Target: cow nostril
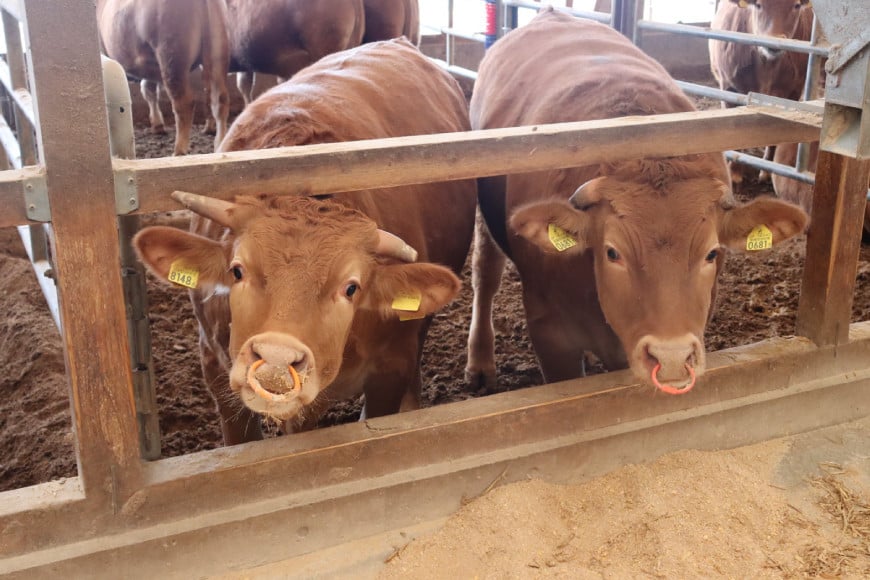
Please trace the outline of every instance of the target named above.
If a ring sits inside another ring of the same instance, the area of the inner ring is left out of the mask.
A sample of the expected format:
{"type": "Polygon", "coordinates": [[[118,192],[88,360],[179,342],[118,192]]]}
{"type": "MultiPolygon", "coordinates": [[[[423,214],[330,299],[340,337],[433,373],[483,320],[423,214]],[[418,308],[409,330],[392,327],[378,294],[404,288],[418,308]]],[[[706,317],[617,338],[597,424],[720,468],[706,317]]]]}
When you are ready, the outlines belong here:
{"type": "Polygon", "coordinates": [[[645,345],[643,349],[644,359],[646,365],[649,370],[653,369],[661,361],[650,352],[649,345],[645,345]]]}

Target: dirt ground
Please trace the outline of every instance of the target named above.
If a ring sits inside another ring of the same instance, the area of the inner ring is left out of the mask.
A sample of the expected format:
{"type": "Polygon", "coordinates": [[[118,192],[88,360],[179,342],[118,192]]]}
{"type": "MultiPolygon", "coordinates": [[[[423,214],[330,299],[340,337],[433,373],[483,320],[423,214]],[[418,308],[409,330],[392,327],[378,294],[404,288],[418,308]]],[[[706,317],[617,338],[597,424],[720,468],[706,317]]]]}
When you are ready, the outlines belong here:
{"type": "MultiPolygon", "coordinates": [[[[61,341],[47,310],[15,230],[0,230],[0,393],[0,437],[4,444],[0,453],[0,491],[74,475],[76,469],[61,341]]],[[[174,456],[219,446],[221,441],[214,404],[202,381],[197,348],[196,326],[186,293],[149,279],[150,314],[163,455],[174,456]]],[[[435,318],[423,359],[424,405],[431,405],[541,384],[542,379],[526,333],[517,275],[509,269],[496,305],[498,388],[490,390],[470,390],[462,381],[471,297],[466,269],[464,290],[457,300],[435,318]]],[[[803,259],[803,238],[766,252],[730,256],[722,276],[719,306],[705,338],[709,351],[754,342],[770,336],[793,334],[803,259]]],[[[862,248],[852,320],[870,320],[870,247],[862,248]]],[[[155,136],[137,131],[137,153],[140,158],[170,154],[173,135],[155,136]]],[[[323,426],[357,419],[359,407],[358,402],[337,404],[322,421],[323,426]]],[[[749,181],[740,193],[746,198],[771,193],[768,185],[749,181]]],[[[211,151],[211,137],[195,135],[192,147],[195,152],[211,151]]],[[[179,213],[152,218],[185,227],[186,215],[179,213]]]]}
{"type": "Polygon", "coordinates": [[[687,450],[668,455],[648,464],[627,466],[584,483],[561,485],[532,480],[498,487],[462,507],[436,531],[397,548],[378,575],[380,580],[460,578],[492,579],[529,578],[854,578],[870,578],[870,418],[861,421],[733,450],[710,452],[687,450]]]}

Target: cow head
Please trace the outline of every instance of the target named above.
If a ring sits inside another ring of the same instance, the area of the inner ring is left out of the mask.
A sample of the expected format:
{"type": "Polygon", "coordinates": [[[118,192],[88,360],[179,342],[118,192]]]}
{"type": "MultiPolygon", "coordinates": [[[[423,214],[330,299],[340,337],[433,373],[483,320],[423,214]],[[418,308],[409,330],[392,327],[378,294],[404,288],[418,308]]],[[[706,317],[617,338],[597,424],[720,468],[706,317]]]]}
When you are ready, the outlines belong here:
{"type": "Polygon", "coordinates": [[[200,295],[228,293],[230,325],[229,351],[232,361],[229,384],[250,409],[283,421],[294,417],[338,376],[348,338],[363,342],[367,337],[353,334],[353,323],[359,312],[366,311],[375,319],[416,319],[430,315],[453,299],[461,286],[457,276],[447,268],[435,264],[413,263],[417,253],[399,238],[381,230],[368,216],[333,201],[302,197],[242,197],[232,203],[178,191],[172,196],[195,212],[228,228],[231,234],[222,240],[214,240],[174,228],[156,226],[143,229],[133,240],[140,259],[157,277],[195,287],[200,295]]]}
{"type": "Polygon", "coordinates": [[[745,251],[751,235],[758,225],[762,242],[750,242],[752,248],[775,244],[804,231],[808,219],[803,209],[773,198],[758,199],[740,207],[734,203],[729,189],[720,178],[685,171],[689,166],[652,160],[627,164],[613,174],[591,180],[578,188],[570,200],[549,200],[520,207],[510,219],[512,229],[547,252],[569,257],[589,250],[593,255],[597,294],[605,318],[621,342],[636,378],[672,392],[690,388],[705,369],[704,330],[712,312],[718,271],[723,263],[723,247],[745,251]]]}
{"type": "MultiPolygon", "coordinates": [[[[811,10],[811,0],[730,0],[740,7],[752,11],[750,18],[751,32],[759,35],[783,38],[795,38],[803,9],[811,10]]],[[[780,57],[785,51],[767,47],[758,47],[759,52],[764,58],[772,60],[780,57]]]]}

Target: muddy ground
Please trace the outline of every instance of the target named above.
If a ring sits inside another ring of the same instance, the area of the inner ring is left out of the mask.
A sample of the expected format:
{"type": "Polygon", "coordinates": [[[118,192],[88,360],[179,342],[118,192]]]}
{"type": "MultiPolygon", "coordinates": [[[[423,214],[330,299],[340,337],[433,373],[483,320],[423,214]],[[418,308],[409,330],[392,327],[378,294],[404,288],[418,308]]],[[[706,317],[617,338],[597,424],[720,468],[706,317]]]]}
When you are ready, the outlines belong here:
{"type": "MultiPolygon", "coordinates": [[[[0,455],[0,489],[13,489],[75,474],[76,464],[71,433],[61,340],[47,310],[15,230],[0,230],[0,394],[0,440],[4,441],[0,455]]],[[[196,326],[186,293],[149,279],[148,292],[163,455],[172,456],[220,446],[221,440],[214,404],[202,381],[198,355],[196,326]]],[[[496,390],[470,390],[462,381],[472,291],[466,270],[465,285],[459,298],[435,318],[423,359],[424,405],[431,405],[541,384],[542,380],[526,331],[517,275],[509,269],[496,305],[496,317],[499,384],[496,390]]],[[[718,308],[705,337],[709,351],[755,342],[771,336],[793,335],[803,261],[804,237],[765,252],[730,256],[723,273],[718,308]]],[[[862,248],[852,320],[870,320],[870,247],[862,248]]],[[[136,131],[138,157],[170,155],[174,135],[153,136],[140,129],[136,131]]],[[[336,406],[323,420],[324,425],[356,420],[359,405],[352,402],[336,406]]],[[[748,179],[739,193],[744,199],[771,194],[770,186],[748,179]]],[[[194,135],[193,152],[211,152],[211,136],[194,135]]],[[[185,228],[186,214],[180,213],[151,218],[185,228]]]]}

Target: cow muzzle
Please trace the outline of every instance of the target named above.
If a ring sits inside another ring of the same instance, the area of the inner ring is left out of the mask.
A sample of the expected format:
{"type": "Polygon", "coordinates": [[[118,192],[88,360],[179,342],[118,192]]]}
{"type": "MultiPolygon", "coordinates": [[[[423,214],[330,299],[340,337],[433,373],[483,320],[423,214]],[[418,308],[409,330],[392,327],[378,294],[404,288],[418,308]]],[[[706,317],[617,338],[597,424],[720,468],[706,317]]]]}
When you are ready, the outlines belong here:
{"type": "Polygon", "coordinates": [[[683,394],[692,389],[697,378],[702,375],[705,369],[705,359],[703,346],[698,338],[693,334],[688,334],[675,338],[663,339],[650,335],[644,336],[635,348],[631,363],[632,369],[639,378],[668,394],[683,394]]]}
{"type": "Polygon", "coordinates": [[[303,407],[313,401],[319,391],[319,381],[314,369],[314,357],[310,349],[294,337],[277,333],[266,333],[252,337],[245,342],[237,356],[230,374],[231,388],[237,392],[246,406],[254,411],[282,421],[295,417],[303,407]]]}

